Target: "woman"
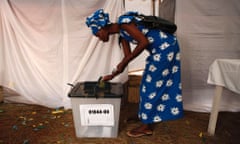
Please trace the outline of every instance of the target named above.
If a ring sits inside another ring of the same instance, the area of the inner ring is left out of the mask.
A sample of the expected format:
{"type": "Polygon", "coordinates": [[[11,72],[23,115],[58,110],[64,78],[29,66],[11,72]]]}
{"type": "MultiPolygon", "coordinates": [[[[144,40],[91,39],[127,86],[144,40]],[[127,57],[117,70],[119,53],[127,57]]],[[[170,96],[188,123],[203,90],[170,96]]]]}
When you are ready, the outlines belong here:
{"type": "Polygon", "coordinates": [[[138,116],[142,123],[142,125],[134,129],[127,132],[127,136],[136,137],[154,134],[151,125],[158,122],[177,119],[182,117],[183,113],[181,89],[180,68],[180,53],[178,43],[176,37],[172,34],[163,32],[159,29],[150,29],[139,23],[141,19],[134,16],[137,12],[129,12],[119,17],[117,24],[109,22],[109,15],[100,9],[87,18],[86,22],[87,26],[91,28],[93,34],[106,43],[109,39],[109,36],[113,34],[120,34],[120,43],[123,48],[124,57],[113,72],[109,75],[104,76],[102,80],[107,81],[112,79],[123,71],[130,61],[137,57],[140,53],[146,50],[150,53],[146,60],[146,64],[140,87],[140,99],[138,116]],[[129,42],[130,43],[136,44],[135,50],[131,51],[129,42]]]}

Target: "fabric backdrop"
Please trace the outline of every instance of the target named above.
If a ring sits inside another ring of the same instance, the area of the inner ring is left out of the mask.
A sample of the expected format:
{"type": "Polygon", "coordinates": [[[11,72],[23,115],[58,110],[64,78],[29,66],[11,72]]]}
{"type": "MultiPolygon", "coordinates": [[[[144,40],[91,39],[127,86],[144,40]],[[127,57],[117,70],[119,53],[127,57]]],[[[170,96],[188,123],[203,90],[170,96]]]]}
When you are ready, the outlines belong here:
{"type": "MultiPolygon", "coordinates": [[[[176,10],[175,21],[178,25],[177,36],[179,40],[181,50],[182,68],[182,82],[183,92],[184,108],[189,110],[200,111],[210,111],[211,109],[215,86],[207,84],[207,79],[209,67],[215,59],[219,58],[240,59],[240,28],[239,30],[240,22],[240,0],[228,0],[230,1],[222,0],[176,0],[176,10]]],[[[220,111],[240,111],[240,96],[224,88],[220,111]]]]}
{"type": "MultiPolygon", "coordinates": [[[[116,21],[117,16],[121,14],[123,10],[122,1],[116,0],[50,0],[0,0],[0,46],[1,50],[0,77],[0,84],[13,90],[22,96],[15,96],[7,97],[4,99],[13,102],[20,102],[34,104],[38,104],[50,107],[54,107],[63,106],[67,108],[70,107],[70,100],[67,95],[70,88],[66,83],[75,83],[79,81],[96,81],[102,75],[110,73],[122,58],[122,52],[118,45],[118,36],[112,37],[109,43],[101,43],[96,37],[92,36],[91,32],[85,24],[85,18],[94,11],[100,8],[104,8],[106,12],[111,12],[110,17],[111,21],[116,21]]],[[[127,78],[127,72],[113,80],[116,82],[124,82],[127,78]]]]}
{"type": "MultiPolygon", "coordinates": [[[[94,11],[99,8],[103,8],[110,13],[112,21],[116,20],[116,17],[122,13],[123,9],[123,5],[121,0],[45,0],[0,0],[0,85],[10,88],[19,93],[19,95],[14,94],[10,97],[4,98],[9,101],[43,105],[50,107],[64,106],[67,108],[71,106],[67,94],[70,88],[66,83],[76,83],[77,81],[96,80],[102,75],[109,73],[122,57],[122,53],[118,46],[118,37],[112,37],[109,43],[102,43],[96,39],[85,25],[85,18],[94,11]]],[[[175,21],[178,26],[177,34],[182,54],[182,80],[184,109],[188,110],[209,112],[211,108],[214,91],[214,86],[207,84],[207,79],[208,69],[211,63],[217,58],[240,58],[240,49],[239,45],[240,29],[240,4],[239,0],[181,0],[177,0],[176,3],[175,21]]],[[[220,109],[226,111],[240,111],[240,96],[230,91],[224,89],[223,94],[223,98],[220,109]]],[[[152,8],[149,8],[152,4],[145,0],[125,0],[127,9],[130,10],[138,8],[147,13],[151,14],[152,8]],[[133,7],[129,7],[128,3],[134,3],[133,7]],[[144,2],[146,6],[142,6],[144,2]],[[145,9],[149,9],[148,13],[145,9]]],[[[126,72],[114,80],[117,82],[124,82],[127,78],[126,72]]],[[[133,70],[139,66],[139,62],[135,62],[129,69],[133,68],[133,70]]],[[[139,59],[142,66],[144,66],[144,61],[139,59]]]]}

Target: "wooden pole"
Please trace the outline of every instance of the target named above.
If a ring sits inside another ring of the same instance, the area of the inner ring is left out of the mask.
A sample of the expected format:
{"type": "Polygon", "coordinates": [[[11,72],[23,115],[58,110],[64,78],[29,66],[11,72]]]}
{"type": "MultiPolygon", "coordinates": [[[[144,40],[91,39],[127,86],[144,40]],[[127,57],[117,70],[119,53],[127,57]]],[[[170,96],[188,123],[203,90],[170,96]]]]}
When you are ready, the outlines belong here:
{"type": "Polygon", "coordinates": [[[155,15],[155,0],[152,0],[152,15],[155,15]]]}

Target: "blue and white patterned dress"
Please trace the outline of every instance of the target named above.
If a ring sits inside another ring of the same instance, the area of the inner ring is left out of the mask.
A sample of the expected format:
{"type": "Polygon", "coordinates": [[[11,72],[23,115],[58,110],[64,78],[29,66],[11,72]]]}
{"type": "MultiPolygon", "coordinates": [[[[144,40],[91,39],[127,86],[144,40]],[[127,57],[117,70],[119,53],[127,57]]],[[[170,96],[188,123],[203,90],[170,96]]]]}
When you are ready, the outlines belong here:
{"type": "MultiPolygon", "coordinates": [[[[157,30],[149,29],[141,25],[137,25],[139,30],[147,37],[150,43],[147,48],[149,55],[146,60],[146,64],[141,83],[140,88],[140,97],[139,110],[138,115],[142,122],[146,124],[149,124],[168,120],[172,120],[180,118],[183,116],[182,95],[181,86],[180,55],[180,51],[177,40],[175,36],[171,34],[162,32],[161,30],[157,30]]],[[[135,21],[136,23],[140,20],[135,17],[126,14],[119,17],[118,24],[128,23],[135,21]]],[[[120,36],[124,39],[134,44],[138,43],[125,31],[120,29],[120,36]]]]}

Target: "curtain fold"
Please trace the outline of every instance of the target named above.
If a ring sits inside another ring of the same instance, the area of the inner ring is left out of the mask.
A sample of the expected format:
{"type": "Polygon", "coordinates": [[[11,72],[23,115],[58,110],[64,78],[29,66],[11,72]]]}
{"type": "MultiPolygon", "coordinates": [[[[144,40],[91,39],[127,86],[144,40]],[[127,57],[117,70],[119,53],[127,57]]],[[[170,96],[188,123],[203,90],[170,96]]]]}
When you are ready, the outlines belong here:
{"type": "MultiPolygon", "coordinates": [[[[177,35],[180,44],[182,64],[182,81],[183,91],[184,107],[189,110],[209,112],[211,110],[213,95],[214,97],[214,86],[207,84],[208,69],[215,59],[219,58],[240,59],[240,53],[239,41],[240,33],[239,27],[240,23],[240,2],[237,0],[231,0],[226,2],[225,0],[210,0],[212,1],[204,0],[182,0],[180,1],[176,1],[176,11],[175,20],[178,26],[177,35]]],[[[240,96],[227,90],[224,90],[220,110],[231,111],[240,111],[240,96]]]]}
{"type": "MultiPolygon", "coordinates": [[[[92,36],[91,31],[85,26],[85,18],[98,8],[103,8],[110,13],[110,19],[114,22],[119,15],[124,11],[122,1],[120,0],[94,0],[90,1],[84,0],[43,0],[39,1],[33,0],[0,0],[0,84],[17,92],[8,97],[5,97],[5,101],[44,105],[48,107],[57,107],[62,106],[69,108],[71,104],[67,94],[70,88],[66,83],[75,83],[79,81],[95,81],[101,76],[110,73],[112,70],[122,58],[122,51],[118,45],[118,36],[111,37],[109,43],[100,42],[96,37],[92,36]]],[[[217,58],[231,58],[240,59],[239,39],[240,35],[240,2],[237,0],[230,0],[227,2],[223,0],[214,0],[210,1],[206,0],[182,0],[176,2],[175,21],[178,27],[177,34],[181,50],[182,64],[182,83],[183,91],[184,109],[195,111],[210,112],[215,87],[207,84],[208,69],[211,63],[217,58]]],[[[224,90],[220,110],[231,111],[240,111],[240,96],[228,90],[224,90]]],[[[151,7],[151,1],[141,1],[137,4],[141,6],[131,5],[135,1],[126,1],[126,10],[142,10],[143,13],[150,14],[152,10],[151,7]]],[[[131,62],[129,70],[136,70],[144,66],[144,61],[145,55],[131,62]]],[[[113,80],[113,82],[125,82],[127,79],[127,70],[122,74],[113,80]]],[[[170,0],[163,1],[167,2],[172,1],[170,0]]]]}
{"type": "Polygon", "coordinates": [[[175,10],[176,0],[164,0],[161,2],[160,2],[161,0],[158,0],[160,4],[159,6],[158,15],[159,16],[163,18],[172,22],[176,21],[175,20],[175,10]]]}
{"type": "MultiPolygon", "coordinates": [[[[96,81],[102,75],[110,73],[122,58],[122,52],[118,45],[117,36],[111,38],[109,43],[101,43],[97,38],[92,35],[90,30],[85,24],[85,18],[97,9],[102,8],[109,12],[112,22],[116,21],[116,17],[123,12],[122,1],[114,0],[109,1],[105,0],[98,1],[98,0],[89,1],[81,0],[43,0],[39,1],[31,0],[1,0],[0,3],[0,31],[0,38],[1,42],[0,47],[0,55],[1,59],[0,66],[0,84],[17,92],[19,96],[6,97],[5,101],[28,103],[33,104],[37,104],[49,107],[56,107],[63,106],[67,108],[71,107],[70,100],[67,95],[70,89],[67,83],[75,83],[81,81],[96,81]]],[[[114,79],[114,82],[125,82],[128,74],[126,72],[114,79]]]]}

